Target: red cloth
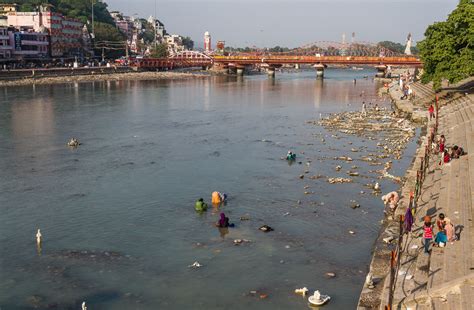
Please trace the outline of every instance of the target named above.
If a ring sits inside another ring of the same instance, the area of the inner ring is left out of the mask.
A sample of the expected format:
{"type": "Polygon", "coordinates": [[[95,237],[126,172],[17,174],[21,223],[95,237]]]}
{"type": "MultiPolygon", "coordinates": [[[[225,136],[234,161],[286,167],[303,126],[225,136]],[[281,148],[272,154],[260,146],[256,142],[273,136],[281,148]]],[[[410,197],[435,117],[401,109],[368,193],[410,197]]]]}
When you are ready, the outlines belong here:
{"type": "Polygon", "coordinates": [[[434,108],[431,104],[429,108],[429,112],[430,114],[434,113],[434,108]]]}
{"type": "Polygon", "coordinates": [[[449,163],[450,162],[450,158],[449,154],[445,154],[444,157],[444,163],[449,163]]]}

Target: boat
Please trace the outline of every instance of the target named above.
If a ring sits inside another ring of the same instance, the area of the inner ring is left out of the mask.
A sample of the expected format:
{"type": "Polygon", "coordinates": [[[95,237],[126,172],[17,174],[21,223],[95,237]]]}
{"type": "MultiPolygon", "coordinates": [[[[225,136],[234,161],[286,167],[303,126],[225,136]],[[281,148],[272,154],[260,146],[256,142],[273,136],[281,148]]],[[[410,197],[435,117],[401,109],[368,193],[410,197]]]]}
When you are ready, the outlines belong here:
{"type": "Polygon", "coordinates": [[[312,305],[318,306],[322,305],[326,303],[331,299],[330,296],[320,294],[319,290],[316,290],[313,295],[311,295],[308,299],[309,303],[312,305]]]}

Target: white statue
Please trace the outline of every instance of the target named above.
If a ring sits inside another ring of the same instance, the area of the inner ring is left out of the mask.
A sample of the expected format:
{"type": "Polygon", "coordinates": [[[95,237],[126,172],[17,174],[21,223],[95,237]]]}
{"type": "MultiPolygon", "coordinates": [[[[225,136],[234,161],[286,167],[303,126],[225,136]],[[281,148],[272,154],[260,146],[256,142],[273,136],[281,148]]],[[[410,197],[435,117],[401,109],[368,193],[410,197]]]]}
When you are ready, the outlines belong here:
{"type": "Polygon", "coordinates": [[[411,45],[412,43],[411,38],[412,36],[410,32],[407,37],[406,47],[405,50],[405,54],[408,55],[412,55],[411,50],[411,45]]]}

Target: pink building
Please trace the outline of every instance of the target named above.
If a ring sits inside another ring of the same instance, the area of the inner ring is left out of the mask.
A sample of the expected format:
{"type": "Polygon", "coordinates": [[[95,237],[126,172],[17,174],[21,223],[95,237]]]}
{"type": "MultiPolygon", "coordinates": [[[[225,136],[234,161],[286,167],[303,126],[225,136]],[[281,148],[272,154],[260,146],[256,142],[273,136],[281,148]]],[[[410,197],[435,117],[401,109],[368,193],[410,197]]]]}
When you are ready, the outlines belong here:
{"type": "Polygon", "coordinates": [[[81,43],[83,23],[77,20],[65,17],[61,14],[52,12],[47,8],[43,8],[38,12],[12,12],[7,15],[8,19],[8,25],[18,28],[29,28],[37,32],[43,32],[47,30],[50,36],[51,44],[50,52],[52,57],[71,56],[79,54],[82,47],[81,43]]]}

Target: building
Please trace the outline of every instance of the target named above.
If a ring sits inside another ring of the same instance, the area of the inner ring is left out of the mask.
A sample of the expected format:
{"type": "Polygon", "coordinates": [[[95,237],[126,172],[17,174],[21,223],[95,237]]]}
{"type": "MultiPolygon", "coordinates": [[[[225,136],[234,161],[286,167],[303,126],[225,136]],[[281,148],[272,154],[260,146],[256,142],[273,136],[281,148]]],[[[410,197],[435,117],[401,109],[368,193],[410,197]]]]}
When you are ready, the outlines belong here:
{"type": "Polygon", "coordinates": [[[169,55],[172,55],[180,52],[185,50],[185,48],[183,44],[182,37],[178,35],[174,34],[170,35],[165,35],[164,38],[164,43],[166,43],[169,55]]]}
{"type": "Polygon", "coordinates": [[[211,36],[209,32],[207,30],[204,35],[204,51],[207,52],[211,52],[212,50],[211,40],[211,36]]]}
{"type": "Polygon", "coordinates": [[[15,30],[17,31],[10,31],[9,34],[10,42],[13,48],[12,58],[19,59],[23,59],[32,58],[36,59],[41,58],[45,58],[49,57],[49,42],[48,38],[49,36],[47,32],[36,32],[31,30],[21,31],[15,30]]]}
{"type": "Polygon", "coordinates": [[[7,15],[8,19],[8,25],[17,28],[29,29],[36,32],[43,32],[46,30],[50,36],[50,53],[52,57],[58,57],[77,56],[82,53],[82,31],[84,24],[76,19],[68,18],[59,13],[51,12],[50,6],[41,6],[39,12],[11,12],[7,15]]]}
{"type": "Polygon", "coordinates": [[[0,15],[6,15],[11,12],[16,12],[18,9],[18,5],[16,4],[6,4],[2,3],[1,5],[0,3],[0,15]]]}
{"type": "Polygon", "coordinates": [[[0,27],[0,61],[2,60],[9,59],[12,57],[13,47],[11,43],[10,42],[10,38],[7,27],[0,27]]]}
{"type": "Polygon", "coordinates": [[[160,21],[152,16],[151,15],[148,19],[148,22],[153,25],[153,26],[155,30],[155,38],[156,42],[161,43],[165,42],[164,41],[164,38],[167,33],[165,27],[165,25],[160,21]]]}
{"type": "Polygon", "coordinates": [[[40,59],[49,57],[49,36],[47,32],[36,32],[31,29],[18,29],[11,27],[0,27],[0,60],[7,60],[40,59]]]}

